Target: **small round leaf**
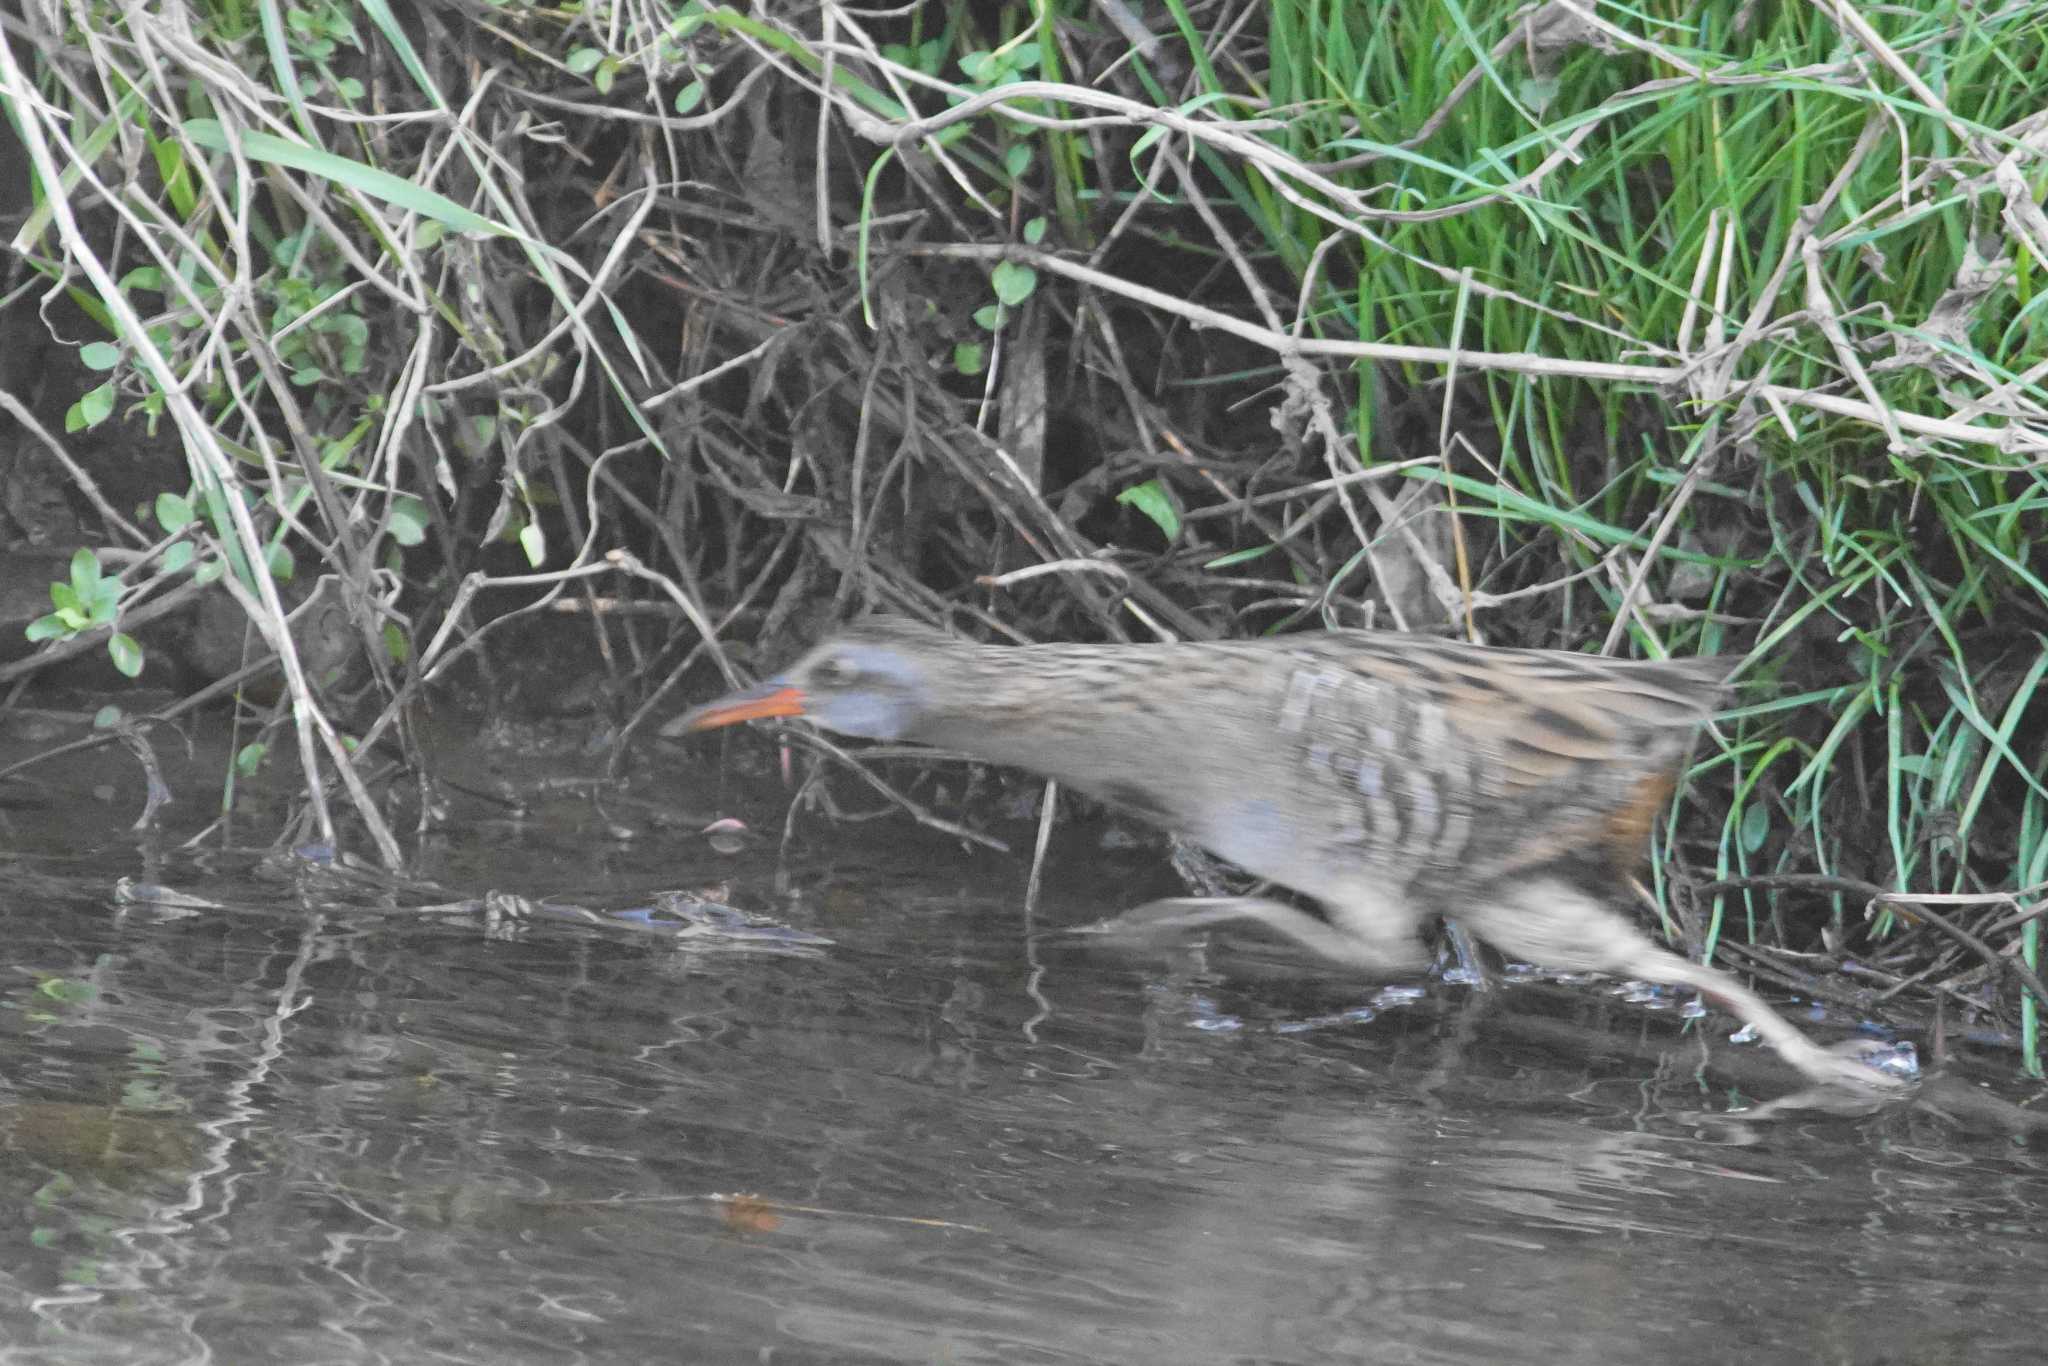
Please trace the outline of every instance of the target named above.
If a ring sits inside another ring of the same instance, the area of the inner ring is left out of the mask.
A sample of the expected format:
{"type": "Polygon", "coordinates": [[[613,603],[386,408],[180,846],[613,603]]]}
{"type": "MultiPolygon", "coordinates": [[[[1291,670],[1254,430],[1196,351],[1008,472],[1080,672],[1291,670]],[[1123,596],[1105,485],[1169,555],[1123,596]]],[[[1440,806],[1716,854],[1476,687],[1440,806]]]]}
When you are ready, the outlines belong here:
{"type": "Polygon", "coordinates": [[[162,492],[155,499],[155,514],[159,527],[167,533],[176,533],[192,522],[194,513],[190,500],[181,494],[162,492]]]}
{"type": "Polygon", "coordinates": [[[425,503],[416,497],[402,496],[394,500],[391,510],[389,527],[392,538],[401,546],[410,547],[420,545],[424,539],[429,514],[425,503]]]}
{"type": "Polygon", "coordinates": [[[89,599],[103,575],[95,554],[90,548],[82,547],[75,551],[69,563],[70,586],[80,599],[89,599]]]}
{"type": "Polygon", "coordinates": [[[1028,299],[1036,287],[1037,275],[1033,268],[1012,262],[1006,261],[998,264],[992,273],[991,280],[998,298],[1003,304],[1014,307],[1028,299]]]}
{"type": "Polygon", "coordinates": [[[77,410],[84,427],[89,428],[98,425],[111,415],[115,399],[115,391],[112,382],[99,385],[78,399],[77,410]]]}
{"type": "Polygon", "coordinates": [[[1769,834],[1771,822],[1769,809],[1761,803],[1747,806],[1742,816],[1739,834],[1740,842],[1745,853],[1754,854],[1762,848],[1769,834]]]}
{"type": "Polygon", "coordinates": [[[109,637],[108,644],[109,655],[116,668],[126,677],[133,678],[140,674],[144,665],[144,656],[142,648],[132,636],[122,632],[116,632],[109,637]]]}

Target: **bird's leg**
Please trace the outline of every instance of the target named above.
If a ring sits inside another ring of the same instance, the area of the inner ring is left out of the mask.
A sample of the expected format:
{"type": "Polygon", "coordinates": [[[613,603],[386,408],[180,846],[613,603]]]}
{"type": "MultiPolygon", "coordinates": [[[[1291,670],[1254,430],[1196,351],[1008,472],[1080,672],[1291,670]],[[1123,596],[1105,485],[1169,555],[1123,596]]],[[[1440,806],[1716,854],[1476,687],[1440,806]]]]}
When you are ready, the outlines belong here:
{"type": "Polygon", "coordinates": [[[1170,836],[1168,845],[1169,861],[1175,872],[1188,887],[1200,897],[1223,899],[1235,894],[1229,878],[1229,866],[1191,839],[1177,834],[1170,836]]]}
{"type": "Polygon", "coordinates": [[[1392,925],[1373,915],[1349,916],[1332,903],[1330,923],[1288,904],[1262,897],[1230,898],[1172,898],[1152,902],[1077,932],[1135,938],[1183,932],[1235,921],[1256,922],[1330,960],[1388,976],[1426,966],[1427,956],[1405,919],[1392,925]]]}
{"type": "Polygon", "coordinates": [[[1858,1058],[1816,1045],[1757,994],[1728,973],[1681,957],[1644,941],[1634,960],[1613,970],[1617,975],[1692,987],[1733,1013],[1776,1049],[1782,1057],[1815,1082],[1850,1085],[1865,1088],[1889,1088],[1904,1085],[1902,1079],[1871,1066],[1858,1058]]]}
{"type": "Polygon", "coordinates": [[[1520,887],[1499,889],[1494,896],[1474,903],[1464,916],[1475,933],[1508,954],[1553,969],[1596,971],[1622,977],[1690,987],[1716,1000],[1751,1027],[1797,1069],[1816,1082],[1875,1088],[1902,1085],[1900,1079],[1813,1043],[1760,996],[1729,974],[1657,947],[1622,916],[1560,878],[1540,878],[1520,887]]]}
{"type": "Polygon", "coordinates": [[[1446,969],[1442,975],[1445,982],[1466,985],[1484,989],[1490,985],[1485,967],[1479,955],[1477,941],[1460,919],[1450,918],[1443,922],[1445,937],[1449,943],[1456,966],[1446,969]]]}

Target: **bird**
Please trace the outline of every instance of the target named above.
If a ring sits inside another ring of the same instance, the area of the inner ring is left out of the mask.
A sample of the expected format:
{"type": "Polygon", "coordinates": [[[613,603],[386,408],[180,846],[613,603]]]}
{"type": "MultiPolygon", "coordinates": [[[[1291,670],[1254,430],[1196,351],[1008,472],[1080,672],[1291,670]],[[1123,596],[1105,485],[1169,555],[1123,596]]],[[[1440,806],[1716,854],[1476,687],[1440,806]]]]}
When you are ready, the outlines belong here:
{"type": "Polygon", "coordinates": [[[1250,919],[1326,959],[1376,976],[1418,971],[1430,962],[1419,932],[1441,914],[1514,960],[1693,989],[1721,1003],[1813,1082],[1885,1089],[1897,1079],[1810,1039],[1735,976],[1657,945],[1616,905],[1647,852],[1651,826],[1673,793],[1701,726],[1728,697],[1733,663],[1724,657],[1641,661],[1542,649],[1503,648],[1395,631],[1341,629],[1232,640],[1113,644],[983,645],[898,616],[876,614],[846,625],[771,679],[686,711],[662,730],[677,736],[759,719],[802,718],[845,736],[924,745],[1044,775],[1193,841],[1247,872],[1317,903],[1321,916],[1271,897],[1175,898],[1138,908],[1111,925],[1164,933],[1250,919]]]}

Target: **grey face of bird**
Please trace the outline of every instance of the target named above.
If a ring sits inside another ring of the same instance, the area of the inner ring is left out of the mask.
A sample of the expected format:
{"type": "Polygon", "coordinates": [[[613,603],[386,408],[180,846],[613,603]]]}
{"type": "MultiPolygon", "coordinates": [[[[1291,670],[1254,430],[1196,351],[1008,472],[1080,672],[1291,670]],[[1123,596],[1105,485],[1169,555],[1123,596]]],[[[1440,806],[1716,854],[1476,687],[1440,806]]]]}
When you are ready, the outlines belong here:
{"type": "Polygon", "coordinates": [[[897,647],[848,637],[825,642],[784,675],[805,697],[804,715],[828,730],[853,737],[894,741],[909,737],[932,704],[931,665],[897,647]]]}
{"type": "Polygon", "coordinates": [[[910,737],[933,703],[933,665],[896,641],[867,639],[855,631],[822,643],[782,673],[761,684],[691,710],[663,729],[672,734],[700,731],[756,719],[800,716],[839,734],[865,739],[896,740],[910,737]]]}

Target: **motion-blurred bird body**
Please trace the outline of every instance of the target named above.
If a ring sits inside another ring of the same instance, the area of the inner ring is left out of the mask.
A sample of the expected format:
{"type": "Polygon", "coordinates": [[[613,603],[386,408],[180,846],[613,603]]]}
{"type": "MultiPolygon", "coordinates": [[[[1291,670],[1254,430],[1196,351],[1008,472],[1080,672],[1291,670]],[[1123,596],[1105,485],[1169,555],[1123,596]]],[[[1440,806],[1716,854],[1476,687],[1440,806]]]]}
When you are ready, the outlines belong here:
{"type": "Polygon", "coordinates": [[[1167,902],[1153,923],[1192,926],[1246,918],[1260,920],[1329,958],[1379,972],[1414,968],[1426,962],[1418,928],[1434,914],[1450,915],[1506,953],[1541,965],[1689,985],[1721,998],[1809,1076],[1881,1085],[1880,1075],[1814,1045],[1735,979],[1656,947],[1613,905],[1703,721],[1726,693],[1727,660],[1639,662],[1540,650],[1498,649],[1396,633],[1347,630],[1245,641],[1115,645],[986,646],[897,619],[877,616],[850,626],[772,681],[687,713],[675,728],[695,731],[760,717],[803,716],[842,734],[926,744],[1047,775],[1191,838],[1249,872],[1318,900],[1324,920],[1268,898],[1167,902]]]}

